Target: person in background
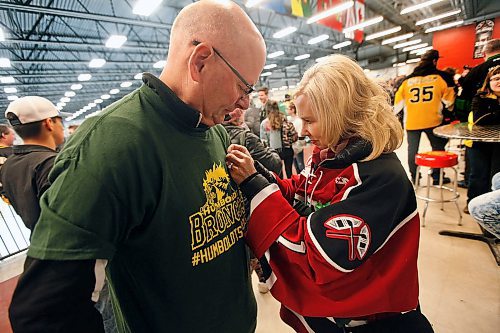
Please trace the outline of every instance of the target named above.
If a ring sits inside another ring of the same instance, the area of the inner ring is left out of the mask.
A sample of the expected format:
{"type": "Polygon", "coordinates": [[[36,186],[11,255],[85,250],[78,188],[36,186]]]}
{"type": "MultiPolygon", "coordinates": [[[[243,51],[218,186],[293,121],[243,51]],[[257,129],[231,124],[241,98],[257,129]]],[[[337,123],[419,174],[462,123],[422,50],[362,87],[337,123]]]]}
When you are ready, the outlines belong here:
{"type": "MultiPolygon", "coordinates": [[[[292,146],[294,153],[293,163],[298,174],[304,169],[304,156],[305,138],[299,136],[298,141],[294,142],[292,146]]],[[[302,120],[297,116],[295,104],[292,102],[290,102],[287,109],[288,113],[288,121],[292,123],[296,131],[299,135],[302,131],[302,120]]]]}
{"type": "Polygon", "coordinates": [[[500,173],[496,173],[492,179],[492,191],[478,196],[471,200],[468,204],[469,210],[472,217],[487,231],[497,238],[500,238],[500,173]]]}
{"type": "MultiPolygon", "coordinates": [[[[492,177],[500,171],[500,143],[480,142],[472,142],[472,146],[467,148],[467,152],[470,171],[469,176],[469,181],[467,193],[467,204],[476,197],[490,191],[492,177]]],[[[472,101],[469,123],[473,125],[500,125],[500,64],[492,67],[486,77],[482,87],[472,101]]],[[[469,213],[468,206],[466,206],[464,212],[469,213]]]]}
{"type": "Polygon", "coordinates": [[[264,145],[259,137],[250,132],[243,120],[244,114],[243,112],[241,117],[233,117],[229,120],[224,122],[223,125],[229,135],[231,143],[241,145],[246,147],[252,156],[254,160],[259,162],[267,169],[280,175],[282,171],[282,162],[278,153],[273,149],[264,145]]]}
{"type": "Polygon", "coordinates": [[[469,114],[472,101],[477,92],[482,86],[490,68],[500,65],[500,39],[491,39],[485,44],[484,51],[484,63],[476,66],[470,70],[466,69],[462,72],[462,76],[458,81],[462,89],[459,97],[460,103],[457,103],[462,114],[461,121],[466,121],[469,114]]]}
{"type": "Polygon", "coordinates": [[[267,105],[270,100],[269,99],[269,89],[266,87],[260,87],[258,90],[258,98],[261,103],[260,110],[259,126],[266,118],[267,116],[267,112],[268,108],[267,105]]]}
{"type": "Polygon", "coordinates": [[[5,162],[6,158],[12,154],[12,147],[16,138],[14,130],[9,126],[5,124],[0,124],[0,164],[1,166],[5,162]]]}
{"type": "Polygon", "coordinates": [[[279,109],[278,103],[275,101],[269,101],[266,108],[267,114],[267,118],[261,123],[260,138],[266,145],[278,152],[282,161],[283,161],[287,178],[292,177],[293,154],[294,155],[292,144],[298,140],[298,135],[293,124],[286,119],[286,117],[279,109]]]}
{"type": "Polygon", "coordinates": [[[68,132],[69,136],[73,135],[76,130],[78,129],[79,125],[73,124],[71,125],[69,125],[68,128],[68,132]]]}
{"type": "Polygon", "coordinates": [[[261,125],[260,116],[261,111],[259,108],[253,107],[249,107],[244,113],[244,120],[246,125],[251,132],[258,137],[259,137],[260,133],[260,123],[261,125]]]}
{"type": "MultiPolygon", "coordinates": [[[[408,145],[408,163],[412,181],[418,181],[420,175],[416,175],[416,170],[415,157],[418,152],[421,137],[422,133],[425,133],[430,142],[433,151],[443,151],[448,140],[436,136],[432,133],[434,128],[441,125],[443,121],[443,117],[442,113],[443,107],[452,110],[455,98],[453,79],[448,74],[437,69],[437,64],[439,57],[439,52],[436,50],[429,50],[422,56],[420,61],[412,73],[406,77],[396,92],[394,104],[394,112],[397,114],[402,111],[404,112],[404,125],[406,129],[408,145]]],[[[439,169],[433,169],[432,174],[434,186],[439,184],[439,169]]],[[[447,177],[443,177],[443,183],[449,183],[451,180],[447,177]]]]}
{"type": "Polygon", "coordinates": [[[45,98],[37,96],[25,96],[10,103],[5,112],[5,116],[18,134],[22,138],[24,143],[13,147],[13,154],[5,162],[0,171],[0,181],[3,187],[3,194],[9,201],[28,229],[33,232],[40,214],[40,208],[39,201],[42,195],[50,186],[48,175],[53,167],[55,158],[57,154],[56,147],[64,141],[64,127],[62,119],[63,115],[57,109],[55,105],[45,98]]]}
{"type": "Polygon", "coordinates": [[[229,147],[227,161],[231,166],[231,175],[252,205],[246,238],[250,247],[259,258],[268,263],[267,280],[271,293],[282,305],[280,313],[282,319],[297,332],[335,333],[354,332],[428,333],[434,330],[419,309],[417,262],[420,226],[417,205],[413,187],[394,151],[400,146],[403,139],[403,130],[392,112],[388,96],[381,87],[367,77],[360,66],[346,56],[334,55],[308,69],[298,86],[295,95],[295,104],[303,123],[302,135],[308,135],[315,146],[312,157],[304,172],[287,180],[282,180],[255,166],[247,150],[241,146],[233,145],[229,147]]]}
{"type": "Polygon", "coordinates": [[[203,0],[185,6],[173,22],[165,67],[158,78],[148,73],[143,74],[143,85],[106,109],[98,116],[87,119],[72,136],[59,155],[49,178],[52,184],[41,200],[41,215],[33,234],[24,271],[15,290],[9,312],[13,330],[17,332],[103,332],[102,318],[94,306],[107,273],[119,332],[254,332],[256,325],[256,304],[250,281],[246,247],[243,236],[245,218],[244,201],[235,183],[229,176],[225,161],[229,138],[220,124],[232,110],[249,108],[249,97],[266,61],[266,47],[263,37],[246,13],[236,3],[228,1],[203,0]],[[246,45],[243,53],[236,45],[246,45]]]}

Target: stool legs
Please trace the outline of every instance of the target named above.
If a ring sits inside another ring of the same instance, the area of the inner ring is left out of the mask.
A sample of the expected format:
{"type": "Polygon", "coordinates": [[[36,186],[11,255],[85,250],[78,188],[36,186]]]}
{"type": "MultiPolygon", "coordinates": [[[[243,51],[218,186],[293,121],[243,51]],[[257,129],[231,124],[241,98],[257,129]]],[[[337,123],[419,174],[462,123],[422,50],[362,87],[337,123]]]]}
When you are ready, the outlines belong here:
{"type": "Polygon", "coordinates": [[[424,196],[418,194],[418,190],[421,188],[419,176],[420,174],[420,167],[421,166],[417,165],[415,178],[414,183],[415,190],[417,198],[425,201],[424,210],[422,216],[422,227],[425,227],[426,214],[429,206],[429,202],[437,202],[441,203],[441,210],[445,211],[444,210],[444,202],[454,202],[457,209],[459,216],[458,226],[462,226],[462,214],[457,202],[460,195],[457,191],[457,179],[458,175],[455,167],[448,167],[453,170],[454,174],[453,189],[448,187],[444,186],[443,182],[444,178],[444,168],[440,168],[439,175],[439,185],[435,185],[431,184],[431,170],[426,175],[426,195],[424,196]],[[433,187],[439,189],[440,193],[440,200],[432,199],[430,195],[430,188],[433,187]],[[443,192],[445,190],[453,192],[453,197],[445,200],[443,192]]]}

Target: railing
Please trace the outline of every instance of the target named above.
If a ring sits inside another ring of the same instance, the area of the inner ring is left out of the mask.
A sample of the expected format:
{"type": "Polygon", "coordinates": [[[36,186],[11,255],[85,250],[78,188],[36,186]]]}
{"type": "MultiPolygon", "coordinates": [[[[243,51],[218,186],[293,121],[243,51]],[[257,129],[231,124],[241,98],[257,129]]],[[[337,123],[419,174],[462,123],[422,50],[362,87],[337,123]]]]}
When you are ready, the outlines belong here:
{"type": "Polygon", "coordinates": [[[23,251],[28,248],[29,245],[30,231],[24,224],[21,218],[16,213],[12,206],[0,199],[0,261],[11,256],[23,251]]]}

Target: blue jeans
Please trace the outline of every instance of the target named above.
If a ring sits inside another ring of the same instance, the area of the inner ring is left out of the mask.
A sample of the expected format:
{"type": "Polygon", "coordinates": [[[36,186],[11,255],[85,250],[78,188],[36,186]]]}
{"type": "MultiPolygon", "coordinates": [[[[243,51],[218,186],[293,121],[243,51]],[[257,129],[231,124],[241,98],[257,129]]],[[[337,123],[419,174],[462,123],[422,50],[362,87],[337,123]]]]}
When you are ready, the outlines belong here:
{"type": "Polygon", "coordinates": [[[471,216],[478,221],[479,224],[485,229],[500,239],[500,172],[494,175],[492,181],[492,191],[478,196],[471,200],[468,205],[471,216]]]}
{"type": "MultiPolygon", "coordinates": [[[[427,128],[429,129],[413,130],[407,130],[408,152],[408,163],[412,181],[415,181],[416,171],[415,157],[418,152],[420,142],[421,134],[425,133],[430,142],[433,151],[442,151],[444,150],[448,140],[443,138],[438,137],[433,134],[433,128],[427,128]]],[[[439,179],[439,169],[433,169],[432,174],[433,179],[439,179]]]]}
{"type": "Polygon", "coordinates": [[[493,176],[500,171],[500,143],[494,143],[474,142],[471,148],[467,148],[468,159],[469,163],[469,182],[467,194],[468,197],[467,202],[478,196],[490,191],[491,184],[490,182],[493,176]]]}

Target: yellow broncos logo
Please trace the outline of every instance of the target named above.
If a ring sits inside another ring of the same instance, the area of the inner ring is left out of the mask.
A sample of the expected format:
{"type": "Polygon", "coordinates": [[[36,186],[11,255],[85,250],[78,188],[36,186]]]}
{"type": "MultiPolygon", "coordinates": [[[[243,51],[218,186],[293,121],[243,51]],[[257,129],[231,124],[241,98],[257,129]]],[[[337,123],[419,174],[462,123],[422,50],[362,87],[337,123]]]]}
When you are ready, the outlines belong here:
{"type": "Polygon", "coordinates": [[[205,178],[203,182],[203,186],[204,190],[207,200],[207,205],[214,205],[223,199],[230,181],[229,177],[225,169],[220,162],[217,166],[217,164],[214,163],[212,168],[205,172],[205,178]]]}

